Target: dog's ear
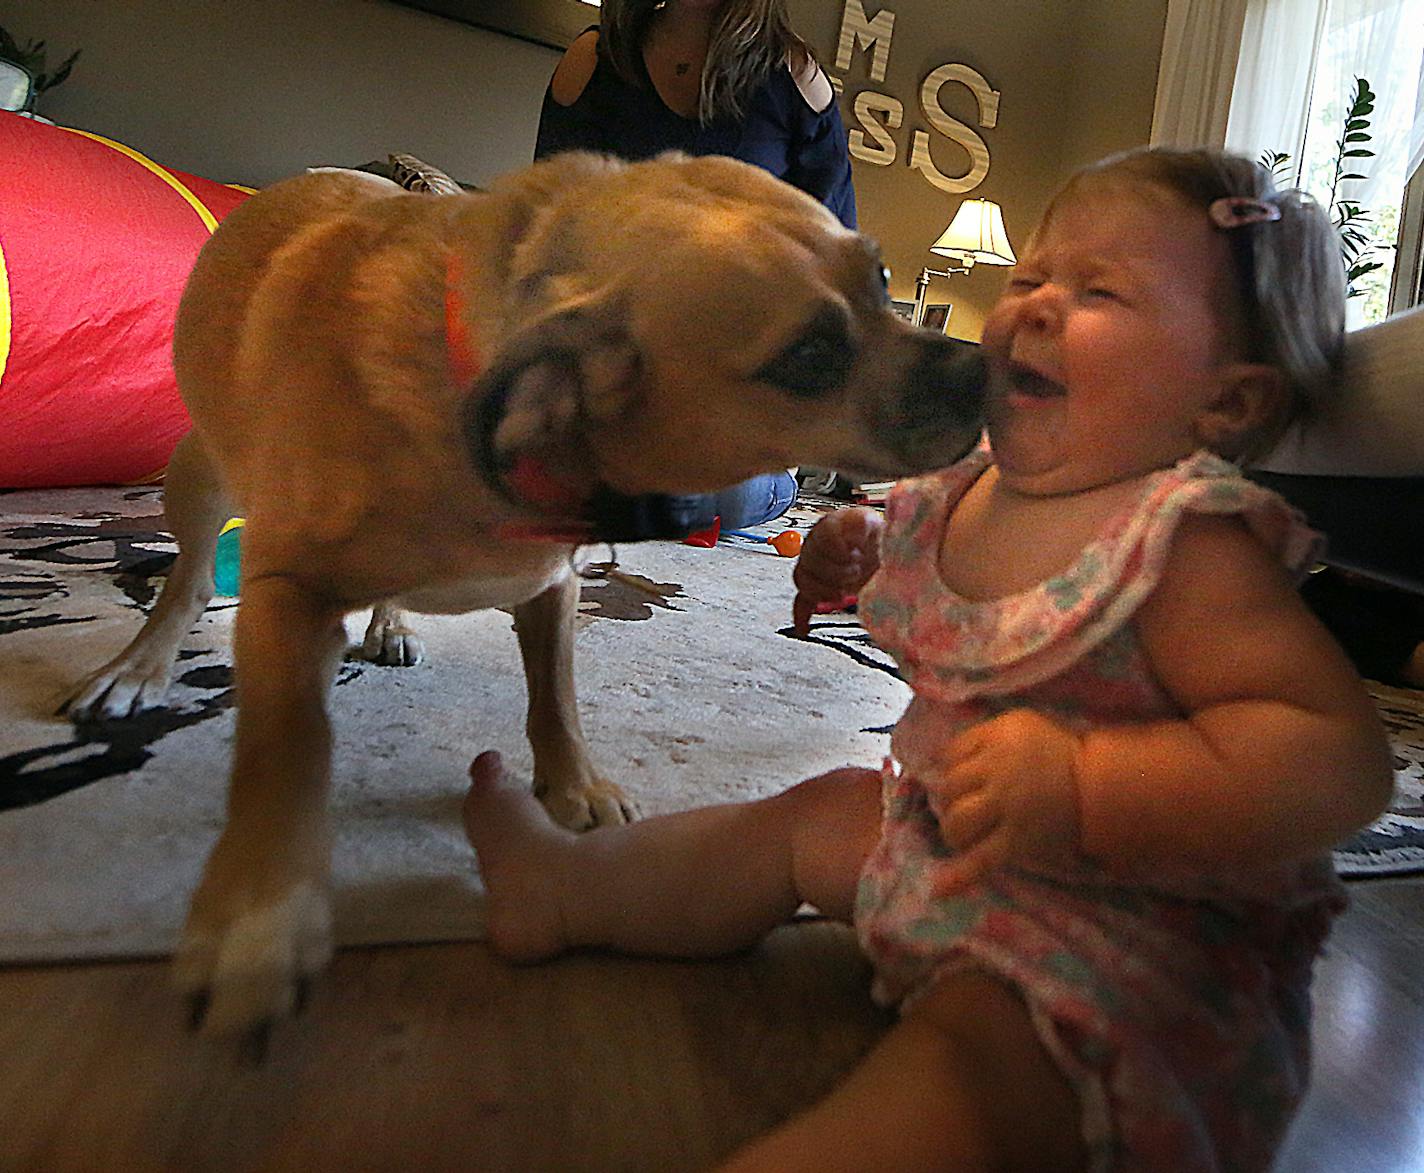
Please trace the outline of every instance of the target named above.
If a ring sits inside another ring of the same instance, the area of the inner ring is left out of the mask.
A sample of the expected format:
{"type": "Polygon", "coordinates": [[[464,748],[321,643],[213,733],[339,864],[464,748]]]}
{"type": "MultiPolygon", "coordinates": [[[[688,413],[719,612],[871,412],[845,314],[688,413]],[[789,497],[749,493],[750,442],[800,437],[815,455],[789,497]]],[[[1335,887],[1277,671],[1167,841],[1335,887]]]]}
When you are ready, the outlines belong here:
{"type": "Polygon", "coordinates": [[[596,295],[571,302],[533,320],[511,337],[474,385],[465,407],[465,430],[473,458],[483,477],[511,499],[544,510],[577,515],[600,481],[589,434],[623,415],[635,397],[640,377],[640,356],[622,330],[622,314],[613,297],[596,295]]]}

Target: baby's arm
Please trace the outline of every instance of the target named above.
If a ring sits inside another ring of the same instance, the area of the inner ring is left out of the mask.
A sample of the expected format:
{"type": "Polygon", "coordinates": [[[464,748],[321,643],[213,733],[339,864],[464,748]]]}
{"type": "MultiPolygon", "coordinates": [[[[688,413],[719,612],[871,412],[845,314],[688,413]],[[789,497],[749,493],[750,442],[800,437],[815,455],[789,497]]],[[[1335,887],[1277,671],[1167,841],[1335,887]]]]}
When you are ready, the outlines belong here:
{"type": "Polygon", "coordinates": [[[882,515],[872,508],[856,507],[836,510],[821,519],[808,534],[793,575],[797,592],[793,605],[793,627],[798,634],[805,635],[809,630],[810,619],[818,604],[839,601],[858,592],[878,569],[880,538],[885,523],[882,515]]]}
{"type": "Polygon", "coordinates": [[[1106,864],[1138,871],[1159,862],[1204,869],[1290,862],[1322,853],[1383,810],[1391,795],[1392,773],[1388,744],[1371,701],[1341,650],[1304,606],[1285,572],[1240,522],[1222,518],[1192,518],[1179,529],[1158,588],[1139,613],[1138,633],[1158,679],[1186,713],[1186,719],[1102,728],[1082,736],[1074,760],[1082,851],[1106,864]]]}
{"type": "Polygon", "coordinates": [[[1392,773],[1387,743],[1372,703],[1342,652],[1302,603],[1283,570],[1243,525],[1225,518],[1193,518],[1182,524],[1157,589],[1138,614],[1139,635],[1159,680],[1188,716],[1184,718],[1105,726],[1080,734],[1030,709],[1013,709],[967,730],[946,747],[943,764],[921,771],[931,806],[956,857],[936,886],[948,892],[1005,863],[1044,866],[1067,863],[1081,853],[1124,873],[1248,870],[1301,860],[1321,853],[1381,812],[1391,793],[1392,773]]]}

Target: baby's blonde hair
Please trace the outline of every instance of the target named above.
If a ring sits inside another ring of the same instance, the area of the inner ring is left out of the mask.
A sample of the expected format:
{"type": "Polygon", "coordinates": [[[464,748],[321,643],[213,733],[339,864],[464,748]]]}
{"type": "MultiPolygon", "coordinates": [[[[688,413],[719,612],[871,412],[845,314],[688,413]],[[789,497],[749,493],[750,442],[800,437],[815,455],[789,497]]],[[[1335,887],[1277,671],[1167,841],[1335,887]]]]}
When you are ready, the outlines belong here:
{"type": "Polygon", "coordinates": [[[1289,390],[1276,419],[1248,439],[1245,451],[1228,454],[1244,463],[1264,455],[1293,420],[1306,417],[1337,392],[1343,347],[1345,316],[1344,268],[1338,237],[1325,210],[1309,195],[1294,188],[1277,189],[1267,168],[1244,157],[1218,151],[1144,148],[1113,156],[1079,171],[1053,200],[1043,222],[1047,223],[1059,203],[1075,195],[1083,184],[1099,180],[1118,180],[1165,189],[1208,215],[1213,203],[1227,197],[1242,197],[1278,208],[1281,218],[1220,228],[1229,242],[1237,279],[1247,360],[1268,364],[1282,372],[1289,390]]]}

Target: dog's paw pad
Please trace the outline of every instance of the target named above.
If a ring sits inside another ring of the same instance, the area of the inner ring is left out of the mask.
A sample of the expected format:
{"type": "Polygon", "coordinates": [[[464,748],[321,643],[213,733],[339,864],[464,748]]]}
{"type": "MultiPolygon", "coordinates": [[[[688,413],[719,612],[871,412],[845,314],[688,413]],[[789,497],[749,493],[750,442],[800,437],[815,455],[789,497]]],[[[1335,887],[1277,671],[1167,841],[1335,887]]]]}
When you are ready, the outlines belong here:
{"type": "Polygon", "coordinates": [[[585,831],[601,827],[622,825],[635,821],[637,817],[636,807],[622,790],[610,783],[597,783],[581,789],[536,789],[535,793],[553,821],[570,830],[585,831]]]}
{"type": "Polygon", "coordinates": [[[98,671],[84,681],[58,706],[57,715],[65,716],[74,724],[129,718],[148,708],[159,706],[164,702],[169,684],[169,674],[166,670],[157,672],[121,667],[98,671]]]}

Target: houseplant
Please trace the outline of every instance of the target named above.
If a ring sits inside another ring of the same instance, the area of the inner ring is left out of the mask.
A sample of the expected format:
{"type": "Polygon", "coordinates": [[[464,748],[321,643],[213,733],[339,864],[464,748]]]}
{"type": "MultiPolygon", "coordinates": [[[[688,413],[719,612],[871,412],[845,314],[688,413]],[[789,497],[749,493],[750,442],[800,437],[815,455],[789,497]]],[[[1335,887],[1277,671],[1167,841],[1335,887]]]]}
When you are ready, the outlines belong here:
{"type": "MultiPolygon", "coordinates": [[[[1383,262],[1371,259],[1376,245],[1368,230],[1372,215],[1362,204],[1342,198],[1339,187],[1343,181],[1368,178],[1355,168],[1365,165],[1360,161],[1376,154],[1366,146],[1372,139],[1369,128],[1376,96],[1365,79],[1356,77],[1355,87],[1345,112],[1330,168],[1328,195],[1326,205],[1339,237],[1343,265],[1345,269],[1348,297],[1356,297],[1369,292],[1360,282],[1367,274],[1383,268],[1383,262]]],[[[1266,150],[1258,161],[1269,170],[1279,185],[1292,183],[1289,153],[1266,150]]]]}

